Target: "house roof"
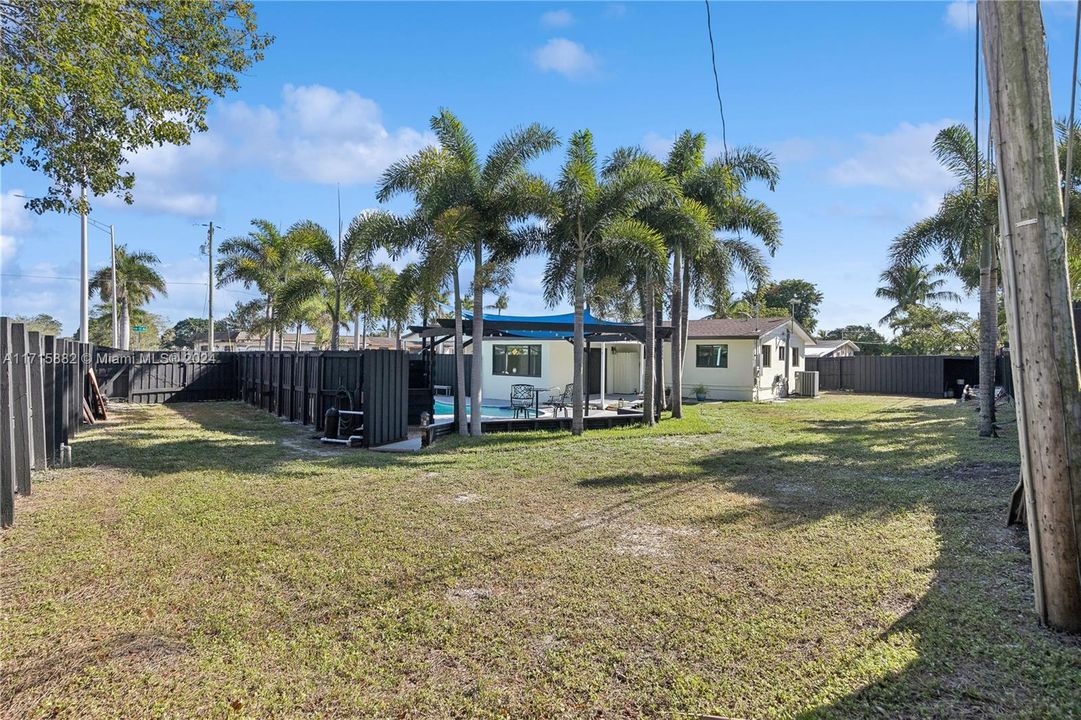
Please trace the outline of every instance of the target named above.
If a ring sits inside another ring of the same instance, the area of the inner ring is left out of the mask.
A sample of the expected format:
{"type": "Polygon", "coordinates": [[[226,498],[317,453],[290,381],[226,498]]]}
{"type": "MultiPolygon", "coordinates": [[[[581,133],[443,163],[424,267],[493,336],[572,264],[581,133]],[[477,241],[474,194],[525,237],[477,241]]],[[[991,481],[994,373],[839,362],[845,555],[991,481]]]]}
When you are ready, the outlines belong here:
{"type": "Polygon", "coordinates": [[[810,348],[806,351],[806,355],[810,357],[824,357],[830,355],[840,348],[846,345],[850,345],[856,353],[860,350],[859,346],[851,340],[845,339],[840,340],[817,340],[815,348],[810,348]]]}
{"type": "MultiPolygon", "coordinates": [[[[770,317],[752,319],[734,318],[690,320],[688,324],[688,338],[711,339],[752,339],[761,337],[784,325],[790,321],[788,317],[770,317]]],[[[804,334],[811,345],[815,342],[797,322],[793,324],[799,333],[804,334]]]]}
{"type": "MultiPolygon", "coordinates": [[[[574,331],[574,313],[564,313],[541,316],[483,315],[485,337],[519,337],[535,339],[561,339],[571,337],[574,331]]],[[[596,317],[586,309],[584,315],[584,332],[595,341],[599,339],[639,339],[645,334],[641,323],[625,323],[603,320],[596,317]]],[[[454,320],[450,318],[438,318],[435,326],[427,327],[415,326],[411,328],[414,334],[422,336],[441,335],[454,328],[454,320]]],[[[463,331],[465,335],[472,335],[472,314],[463,313],[463,331]]],[[[669,327],[657,327],[658,339],[666,339],[672,334],[669,327]]]]}

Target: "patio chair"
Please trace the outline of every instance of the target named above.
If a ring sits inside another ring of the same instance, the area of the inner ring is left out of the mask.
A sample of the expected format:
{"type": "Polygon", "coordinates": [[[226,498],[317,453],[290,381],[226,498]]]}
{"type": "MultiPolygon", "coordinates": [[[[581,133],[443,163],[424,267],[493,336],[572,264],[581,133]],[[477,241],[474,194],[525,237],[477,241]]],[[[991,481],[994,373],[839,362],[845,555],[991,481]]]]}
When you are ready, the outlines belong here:
{"type": "Polygon", "coordinates": [[[566,417],[568,414],[568,408],[572,407],[575,391],[575,383],[568,383],[564,388],[562,394],[559,398],[551,398],[551,404],[554,409],[553,416],[561,409],[566,417]]]}
{"type": "Polygon", "coordinates": [[[511,406],[514,418],[519,418],[520,416],[529,417],[529,411],[534,407],[534,386],[530,384],[515,384],[511,386],[511,406]]]}

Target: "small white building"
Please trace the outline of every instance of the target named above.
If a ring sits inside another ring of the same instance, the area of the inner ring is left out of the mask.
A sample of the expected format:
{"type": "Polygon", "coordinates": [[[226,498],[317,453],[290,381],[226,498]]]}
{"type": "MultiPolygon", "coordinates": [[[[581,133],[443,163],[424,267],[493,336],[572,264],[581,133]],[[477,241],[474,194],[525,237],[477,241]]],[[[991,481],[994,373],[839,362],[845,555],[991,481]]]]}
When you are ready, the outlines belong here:
{"type": "Polygon", "coordinates": [[[859,346],[851,340],[846,339],[838,340],[824,340],[820,339],[816,341],[816,345],[807,349],[807,357],[814,358],[837,357],[851,357],[856,355],[860,350],[859,346]]]}
{"type": "MultiPolygon", "coordinates": [[[[806,346],[815,344],[813,338],[797,323],[786,318],[690,320],[683,376],[683,395],[694,398],[697,386],[704,386],[709,400],[768,400],[780,394],[786,371],[792,388],[796,371],[802,370],[806,346]]],[[[560,388],[573,381],[573,346],[566,331],[524,331],[507,331],[501,336],[484,338],[482,391],[486,402],[508,401],[513,384],[530,384],[543,389],[560,388]]],[[[641,393],[643,376],[642,345],[634,339],[614,339],[598,334],[590,341],[586,370],[588,392],[595,400],[613,396],[635,396],[641,393]]],[[[671,387],[671,343],[664,341],[665,387],[671,387]]],[[[554,318],[522,318],[522,320],[550,321],[554,318]]]]}

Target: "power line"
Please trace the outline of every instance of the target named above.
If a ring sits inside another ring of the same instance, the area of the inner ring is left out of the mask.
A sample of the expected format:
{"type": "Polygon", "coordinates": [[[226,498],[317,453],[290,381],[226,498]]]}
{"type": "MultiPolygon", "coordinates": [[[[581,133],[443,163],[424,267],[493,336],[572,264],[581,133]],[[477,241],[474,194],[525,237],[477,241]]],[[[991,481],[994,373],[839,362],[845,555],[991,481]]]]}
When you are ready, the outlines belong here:
{"type": "MultiPolygon", "coordinates": [[[[65,281],[79,281],[80,277],[11,273],[0,273],[0,277],[26,279],[58,280],[65,281]]],[[[194,281],[173,281],[165,279],[165,285],[207,286],[209,283],[194,281]]],[[[215,288],[220,292],[224,292],[249,296],[255,298],[262,298],[260,294],[226,288],[215,288]]]]}
{"type": "Polygon", "coordinates": [[[715,84],[715,92],[719,108],[720,114],[722,134],[722,141],[724,153],[724,160],[727,165],[728,159],[728,151],[726,137],[726,125],[723,107],[723,103],[719,87],[719,78],[716,63],[714,39],[712,29],[710,0],[705,0],[706,11],[707,15],[707,26],[710,46],[712,70],[715,84]]]}

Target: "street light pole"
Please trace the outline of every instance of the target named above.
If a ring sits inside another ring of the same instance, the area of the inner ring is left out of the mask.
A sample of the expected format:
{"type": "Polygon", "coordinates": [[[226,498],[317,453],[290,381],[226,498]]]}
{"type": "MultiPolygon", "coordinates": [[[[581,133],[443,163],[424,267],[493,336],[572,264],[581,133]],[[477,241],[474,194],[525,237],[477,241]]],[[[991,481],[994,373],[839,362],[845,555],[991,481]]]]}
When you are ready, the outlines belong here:
{"type": "Polygon", "coordinates": [[[214,278],[213,239],[214,225],[211,220],[208,224],[207,246],[208,248],[208,351],[213,353],[215,336],[214,323],[213,298],[214,278]]]}
{"type": "Polygon", "coordinates": [[[116,252],[115,251],[115,225],[109,224],[110,240],[111,270],[111,304],[112,320],[111,324],[112,330],[112,348],[117,348],[119,335],[118,329],[117,302],[116,252]]]}
{"type": "Polygon", "coordinates": [[[87,190],[84,184],[81,191],[82,206],[80,212],[81,244],[80,299],[80,318],[79,341],[86,344],[89,340],[89,319],[88,300],[89,296],[88,245],[88,216],[86,207],[87,199],[87,190]]]}

